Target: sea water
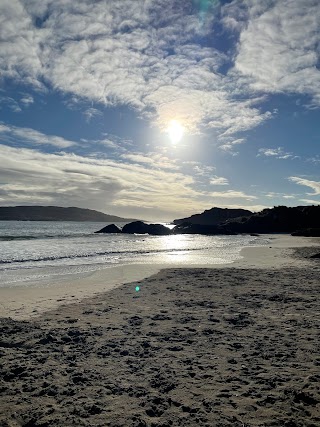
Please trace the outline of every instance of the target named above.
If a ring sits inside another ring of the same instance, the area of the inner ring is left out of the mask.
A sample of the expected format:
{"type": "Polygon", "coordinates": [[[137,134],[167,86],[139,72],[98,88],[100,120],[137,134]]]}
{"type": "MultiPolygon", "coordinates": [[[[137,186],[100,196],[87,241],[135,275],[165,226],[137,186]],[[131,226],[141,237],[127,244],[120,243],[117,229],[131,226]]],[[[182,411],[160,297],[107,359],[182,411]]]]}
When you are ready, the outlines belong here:
{"type": "Polygon", "coordinates": [[[0,221],[0,287],[4,287],[27,284],[35,280],[45,279],[49,281],[53,276],[87,273],[114,266],[133,264],[157,264],[169,267],[175,265],[183,266],[223,264],[230,263],[241,258],[240,251],[244,246],[260,246],[268,243],[265,237],[245,235],[231,236],[175,235],[165,236],[134,235],[124,234],[95,234],[94,232],[104,227],[107,223],[87,222],[7,221],[0,221]]]}

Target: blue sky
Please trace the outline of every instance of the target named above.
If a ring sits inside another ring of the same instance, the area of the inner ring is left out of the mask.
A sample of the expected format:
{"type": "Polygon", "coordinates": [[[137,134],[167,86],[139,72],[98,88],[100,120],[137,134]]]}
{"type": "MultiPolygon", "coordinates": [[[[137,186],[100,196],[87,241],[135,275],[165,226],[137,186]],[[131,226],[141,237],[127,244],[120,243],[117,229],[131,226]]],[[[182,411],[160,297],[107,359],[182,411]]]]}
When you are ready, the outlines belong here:
{"type": "Polygon", "coordinates": [[[85,207],[116,215],[154,220],[168,220],[189,215],[215,206],[248,208],[255,211],[281,204],[292,206],[320,203],[320,31],[320,8],[318,0],[236,0],[232,1],[198,0],[117,0],[97,1],[49,0],[2,0],[0,4],[0,206],[25,205],[52,205],[85,207]]]}

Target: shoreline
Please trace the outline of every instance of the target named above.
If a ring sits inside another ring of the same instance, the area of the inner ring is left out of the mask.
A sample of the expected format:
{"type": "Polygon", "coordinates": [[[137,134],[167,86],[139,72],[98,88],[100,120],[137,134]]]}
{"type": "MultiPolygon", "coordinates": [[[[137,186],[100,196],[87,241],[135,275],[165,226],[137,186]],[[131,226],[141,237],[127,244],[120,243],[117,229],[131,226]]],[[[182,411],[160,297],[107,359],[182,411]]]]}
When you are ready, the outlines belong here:
{"type": "Polygon", "coordinates": [[[304,267],[306,261],[297,259],[290,256],[295,248],[319,246],[319,238],[295,237],[288,235],[265,235],[272,242],[267,246],[261,246],[245,247],[240,251],[241,259],[228,264],[194,264],[189,266],[184,264],[129,264],[106,268],[89,273],[54,277],[50,284],[40,281],[31,285],[23,285],[0,288],[0,317],[10,317],[17,320],[24,320],[36,317],[49,310],[87,298],[112,290],[125,284],[141,280],[168,268],[208,268],[212,269],[223,268],[269,268],[274,269],[286,267],[304,267]]]}

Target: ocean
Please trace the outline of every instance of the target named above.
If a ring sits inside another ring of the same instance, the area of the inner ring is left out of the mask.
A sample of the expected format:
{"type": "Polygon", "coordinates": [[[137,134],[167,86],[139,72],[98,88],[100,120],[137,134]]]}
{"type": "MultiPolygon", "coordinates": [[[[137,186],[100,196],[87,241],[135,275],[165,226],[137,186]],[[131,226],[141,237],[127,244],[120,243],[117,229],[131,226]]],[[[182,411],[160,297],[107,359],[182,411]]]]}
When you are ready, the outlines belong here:
{"type": "Polygon", "coordinates": [[[88,273],[114,266],[133,264],[156,264],[167,266],[178,266],[225,264],[241,259],[240,250],[246,246],[259,246],[268,244],[268,239],[262,236],[243,235],[239,236],[217,236],[183,235],[160,236],[114,234],[93,234],[107,224],[94,222],[61,222],[15,221],[0,221],[0,287],[10,287],[18,285],[27,285],[33,281],[44,280],[50,281],[54,276],[88,273]]]}

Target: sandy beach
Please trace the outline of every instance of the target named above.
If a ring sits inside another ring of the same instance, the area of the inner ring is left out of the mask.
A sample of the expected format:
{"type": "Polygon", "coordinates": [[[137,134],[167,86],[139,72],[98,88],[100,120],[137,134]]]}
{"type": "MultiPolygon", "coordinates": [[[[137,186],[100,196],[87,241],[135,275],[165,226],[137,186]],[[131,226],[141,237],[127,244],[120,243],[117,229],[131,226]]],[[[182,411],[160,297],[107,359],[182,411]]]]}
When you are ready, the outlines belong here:
{"type": "Polygon", "coordinates": [[[9,427],[121,426],[148,427],[182,426],[253,427],[259,426],[316,427],[320,425],[320,392],[319,301],[320,267],[318,259],[309,259],[310,254],[320,252],[314,239],[301,239],[297,249],[291,249],[285,241],[275,239],[271,247],[246,249],[243,260],[228,266],[213,268],[169,268],[145,279],[137,280],[87,298],[70,303],[58,306],[52,302],[51,310],[38,315],[24,319],[5,317],[1,317],[1,403],[0,426],[9,427]]]}

